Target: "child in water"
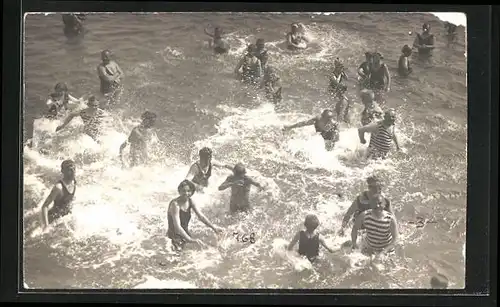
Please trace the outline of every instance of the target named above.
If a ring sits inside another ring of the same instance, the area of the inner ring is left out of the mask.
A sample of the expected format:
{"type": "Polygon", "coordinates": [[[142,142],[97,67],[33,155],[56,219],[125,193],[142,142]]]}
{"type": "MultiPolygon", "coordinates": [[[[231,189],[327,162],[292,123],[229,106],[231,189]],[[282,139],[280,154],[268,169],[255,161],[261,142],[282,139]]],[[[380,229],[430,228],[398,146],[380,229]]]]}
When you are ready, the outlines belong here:
{"type": "Polygon", "coordinates": [[[224,36],[223,30],[219,27],[215,27],[214,29],[214,33],[210,33],[206,28],[205,30],[205,34],[211,37],[212,37],[212,39],[209,44],[209,46],[213,49],[216,54],[224,54],[228,52],[229,50],[229,45],[223,39],[223,34],[224,36]]]}
{"type": "Polygon", "coordinates": [[[410,63],[410,59],[408,58],[412,55],[412,50],[408,45],[404,45],[402,49],[402,54],[399,59],[398,66],[398,72],[400,76],[405,77],[412,73],[412,69],[410,63]]]}
{"type": "Polygon", "coordinates": [[[304,222],[305,230],[298,231],[288,246],[288,250],[291,251],[297,242],[299,243],[299,247],[298,252],[300,255],[305,256],[312,262],[316,260],[319,254],[319,248],[320,244],[325,248],[331,253],[333,253],[333,250],[327,246],[325,242],[316,231],[316,230],[319,225],[319,220],[316,215],[309,214],[311,215],[307,215],[304,222]]]}

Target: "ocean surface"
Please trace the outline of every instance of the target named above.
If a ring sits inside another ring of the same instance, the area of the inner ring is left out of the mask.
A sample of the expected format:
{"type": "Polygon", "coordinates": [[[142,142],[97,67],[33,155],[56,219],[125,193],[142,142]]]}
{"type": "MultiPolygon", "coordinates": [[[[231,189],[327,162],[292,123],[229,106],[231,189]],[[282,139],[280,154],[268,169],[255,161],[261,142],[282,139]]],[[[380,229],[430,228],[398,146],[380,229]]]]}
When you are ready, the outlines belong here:
{"type": "Polygon", "coordinates": [[[26,16],[24,55],[25,66],[24,139],[33,137],[35,147],[24,149],[24,283],[32,288],[428,288],[430,276],[438,271],[448,276],[451,288],[463,288],[465,272],[464,258],[467,175],[466,171],[467,107],[465,28],[458,27],[458,43],[447,47],[443,22],[431,14],[390,13],[294,14],[220,13],[138,14],[115,13],[87,15],[87,33],[82,41],[70,44],[63,34],[61,15],[55,14],[26,16]],[[205,215],[214,223],[227,229],[219,238],[194,216],[190,228],[194,235],[210,243],[207,248],[189,248],[180,255],[172,252],[166,236],[166,213],[169,202],[177,196],[177,187],[202,146],[212,147],[216,160],[231,164],[244,162],[251,176],[267,187],[264,193],[252,190],[251,198],[254,208],[250,214],[228,215],[229,191],[217,192],[217,187],[229,173],[215,168],[208,191],[194,196],[205,215]],[[108,126],[102,147],[81,133],[80,119],[61,132],[54,132],[60,122],[41,118],[46,98],[57,82],[66,82],[73,97],[99,93],[96,67],[100,61],[100,50],[110,48],[126,75],[121,105],[112,111],[114,120],[108,126]],[[343,215],[356,196],[366,188],[365,178],[373,173],[381,176],[386,184],[385,193],[392,201],[398,218],[403,249],[375,267],[367,264],[364,256],[341,249],[341,244],[350,239],[350,230],[342,237],[337,235],[343,215]],[[393,77],[391,92],[387,94],[387,105],[398,111],[397,132],[404,152],[393,151],[389,158],[381,162],[367,162],[363,157],[367,146],[359,143],[357,128],[362,108],[357,93],[356,70],[368,50],[382,52],[393,77]],[[353,100],[352,125],[343,124],[339,142],[333,152],[326,152],[321,139],[310,126],[282,134],[281,126],[311,117],[336,104],[327,94],[327,72],[335,57],[341,58],[349,69],[348,97],[353,100]],[[280,72],[283,82],[283,102],[276,106],[266,101],[260,92],[244,86],[234,78],[233,71],[246,46],[257,38],[265,38],[271,56],[270,61],[280,72]],[[78,185],[72,213],[45,232],[40,230],[39,213],[41,204],[60,174],[60,162],[69,158],[76,161],[78,185]],[[321,223],[319,230],[336,252],[331,254],[323,250],[321,263],[304,271],[283,257],[283,247],[302,226],[307,213],[316,213],[321,223]],[[119,147],[146,109],[159,115],[156,131],[159,139],[152,153],[151,165],[123,169],[118,158],[119,147]],[[402,45],[411,43],[424,22],[430,23],[437,42],[432,64],[414,60],[414,74],[404,81],[395,74],[402,45]],[[312,41],[309,49],[300,55],[284,49],[283,39],[292,22],[303,22],[312,41]],[[229,55],[216,57],[208,47],[203,28],[209,24],[224,27],[231,47],[229,55]],[[255,244],[237,242],[233,232],[255,234],[255,244]]]}

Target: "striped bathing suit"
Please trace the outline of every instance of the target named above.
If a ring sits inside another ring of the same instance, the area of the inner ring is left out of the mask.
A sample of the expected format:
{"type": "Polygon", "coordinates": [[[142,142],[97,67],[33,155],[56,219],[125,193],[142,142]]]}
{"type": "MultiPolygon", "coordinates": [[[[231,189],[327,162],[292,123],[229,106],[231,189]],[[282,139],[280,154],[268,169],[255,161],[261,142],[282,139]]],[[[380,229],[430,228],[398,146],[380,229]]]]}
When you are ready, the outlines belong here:
{"type": "Polygon", "coordinates": [[[363,225],[366,230],[366,242],[368,246],[375,251],[379,251],[385,248],[390,244],[392,240],[392,236],[390,228],[391,226],[392,215],[388,213],[384,212],[382,218],[378,218],[374,215],[373,210],[367,210],[364,218],[363,225]]]}
{"type": "Polygon", "coordinates": [[[99,110],[96,110],[95,114],[89,114],[86,110],[82,110],[80,113],[80,117],[82,118],[84,125],[84,132],[88,135],[95,139],[99,136],[101,127],[102,121],[104,117],[104,113],[101,109],[97,109],[99,110]]]}
{"type": "Polygon", "coordinates": [[[372,134],[368,148],[368,158],[384,158],[391,149],[392,139],[393,135],[389,128],[384,127],[382,120],[378,124],[376,133],[372,134]]]}

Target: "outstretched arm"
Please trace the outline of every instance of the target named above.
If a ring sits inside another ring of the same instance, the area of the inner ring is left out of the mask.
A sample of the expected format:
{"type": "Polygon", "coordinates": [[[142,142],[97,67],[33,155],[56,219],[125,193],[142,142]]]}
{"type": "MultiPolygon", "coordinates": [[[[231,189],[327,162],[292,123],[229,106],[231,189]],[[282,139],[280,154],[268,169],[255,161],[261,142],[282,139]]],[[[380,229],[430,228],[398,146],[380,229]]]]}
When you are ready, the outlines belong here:
{"type": "Polygon", "coordinates": [[[316,122],[316,118],[312,118],[312,119],[304,121],[288,126],[284,126],[284,130],[287,130],[302,127],[312,125],[316,122]]]}
{"type": "Polygon", "coordinates": [[[293,248],[295,245],[299,240],[300,236],[300,232],[297,232],[295,236],[293,238],[289,244],[287,248],[289,251],[293,250],[293,248]]]}
{"type": "Polygon", "coordinates": [[[319,240],[320,244],[331,253],[335,252],[333,250],[333,249],[328,246],[322,237],[320,237],[319,240]]]}
{"type": "Polygon", "coordinates": [[[253,178],[247,177],[248,182],[253,185],[257,187],[258,188],[262,191],[263,190],[263,186],[259,183],[254,180],[253,178]]]}
{"type": "Polygon", "coordinates": [[[215,232],[219,232],[222,231],[222,228],[216,226],[211,223],[198,208],[195,204],[193,200],[191,200],[191,205],[195,213],[198,217],[202,223],[203,223],[210,228],[215,232]]]}
{"type": "Polygon", "coordinates": [[[62,129],[72,121],[75,117],[79,116],[80,113],[78,112],[74,112],[76,113],[72,113],[69,115],[68,116],[62,124],[56,128],[56,131],[58,131],[62,129]]]}
{"type": "Polygon", "coordinates": [[[374,122],[359,128],[358,131],[358,135],[361,143],[364,144],[366,143],[364,136],[365,133],[372,133],[376,132],[378,124],[377,122],[374,122]]]}
{"type": "Polygon", "coordinates": [[[225,181],[219,186],[218,190],[222,191],[223,190],[224,190],[232,186],[233,184],[231,176],[230,176],[228,177],[227,177],[225,181]]]}
{"type": "Polygon", "coordinates": [[[353,226],[351,234],[351,240],[353,248],[357,248],[357,240],[358,232],[360,229],[363,223],[365,217],[365,213],[364,212],[357,216],[357,217],[353,226]]]}
{"type": "Polygon", "coordinates": [[[389,70],[387,66],[388,65],[384,65],[384,74],[387,80],[386,88],[385,89],[386,91],[390,90],[391,84],[391,78],[389,70]]]}
{"type": "Polygon", "coordinates": [[[228,169],[228,170],[232,170],[234,168],[230,165],[221,163],[222,162],[212,162],[212,165],[216,167],[228,169]]]}
{"type": "Polygon", "coordinates": [[[341,227],[341,231],[343,231],[349,222],[351,218],[358,208],[357,203],[357,201],[354,201],[351,205],[348,210],[345,214],[343,218],[341,227]]]}

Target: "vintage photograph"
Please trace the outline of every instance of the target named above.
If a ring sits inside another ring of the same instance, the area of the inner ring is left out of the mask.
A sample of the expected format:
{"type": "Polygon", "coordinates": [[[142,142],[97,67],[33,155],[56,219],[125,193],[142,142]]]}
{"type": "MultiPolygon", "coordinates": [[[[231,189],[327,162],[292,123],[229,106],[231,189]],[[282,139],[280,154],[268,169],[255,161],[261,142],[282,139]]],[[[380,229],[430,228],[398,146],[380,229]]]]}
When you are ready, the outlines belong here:
{"type": "Polygon", "coordinates": [[[344,13],[252,13],[244,12],[130,13],[59,12],[25,14],[23,26],[23,282],[26,289],[463,289],[465,285],[467,170],[467,21],[464,13],[354,12],[344,13]]]}

